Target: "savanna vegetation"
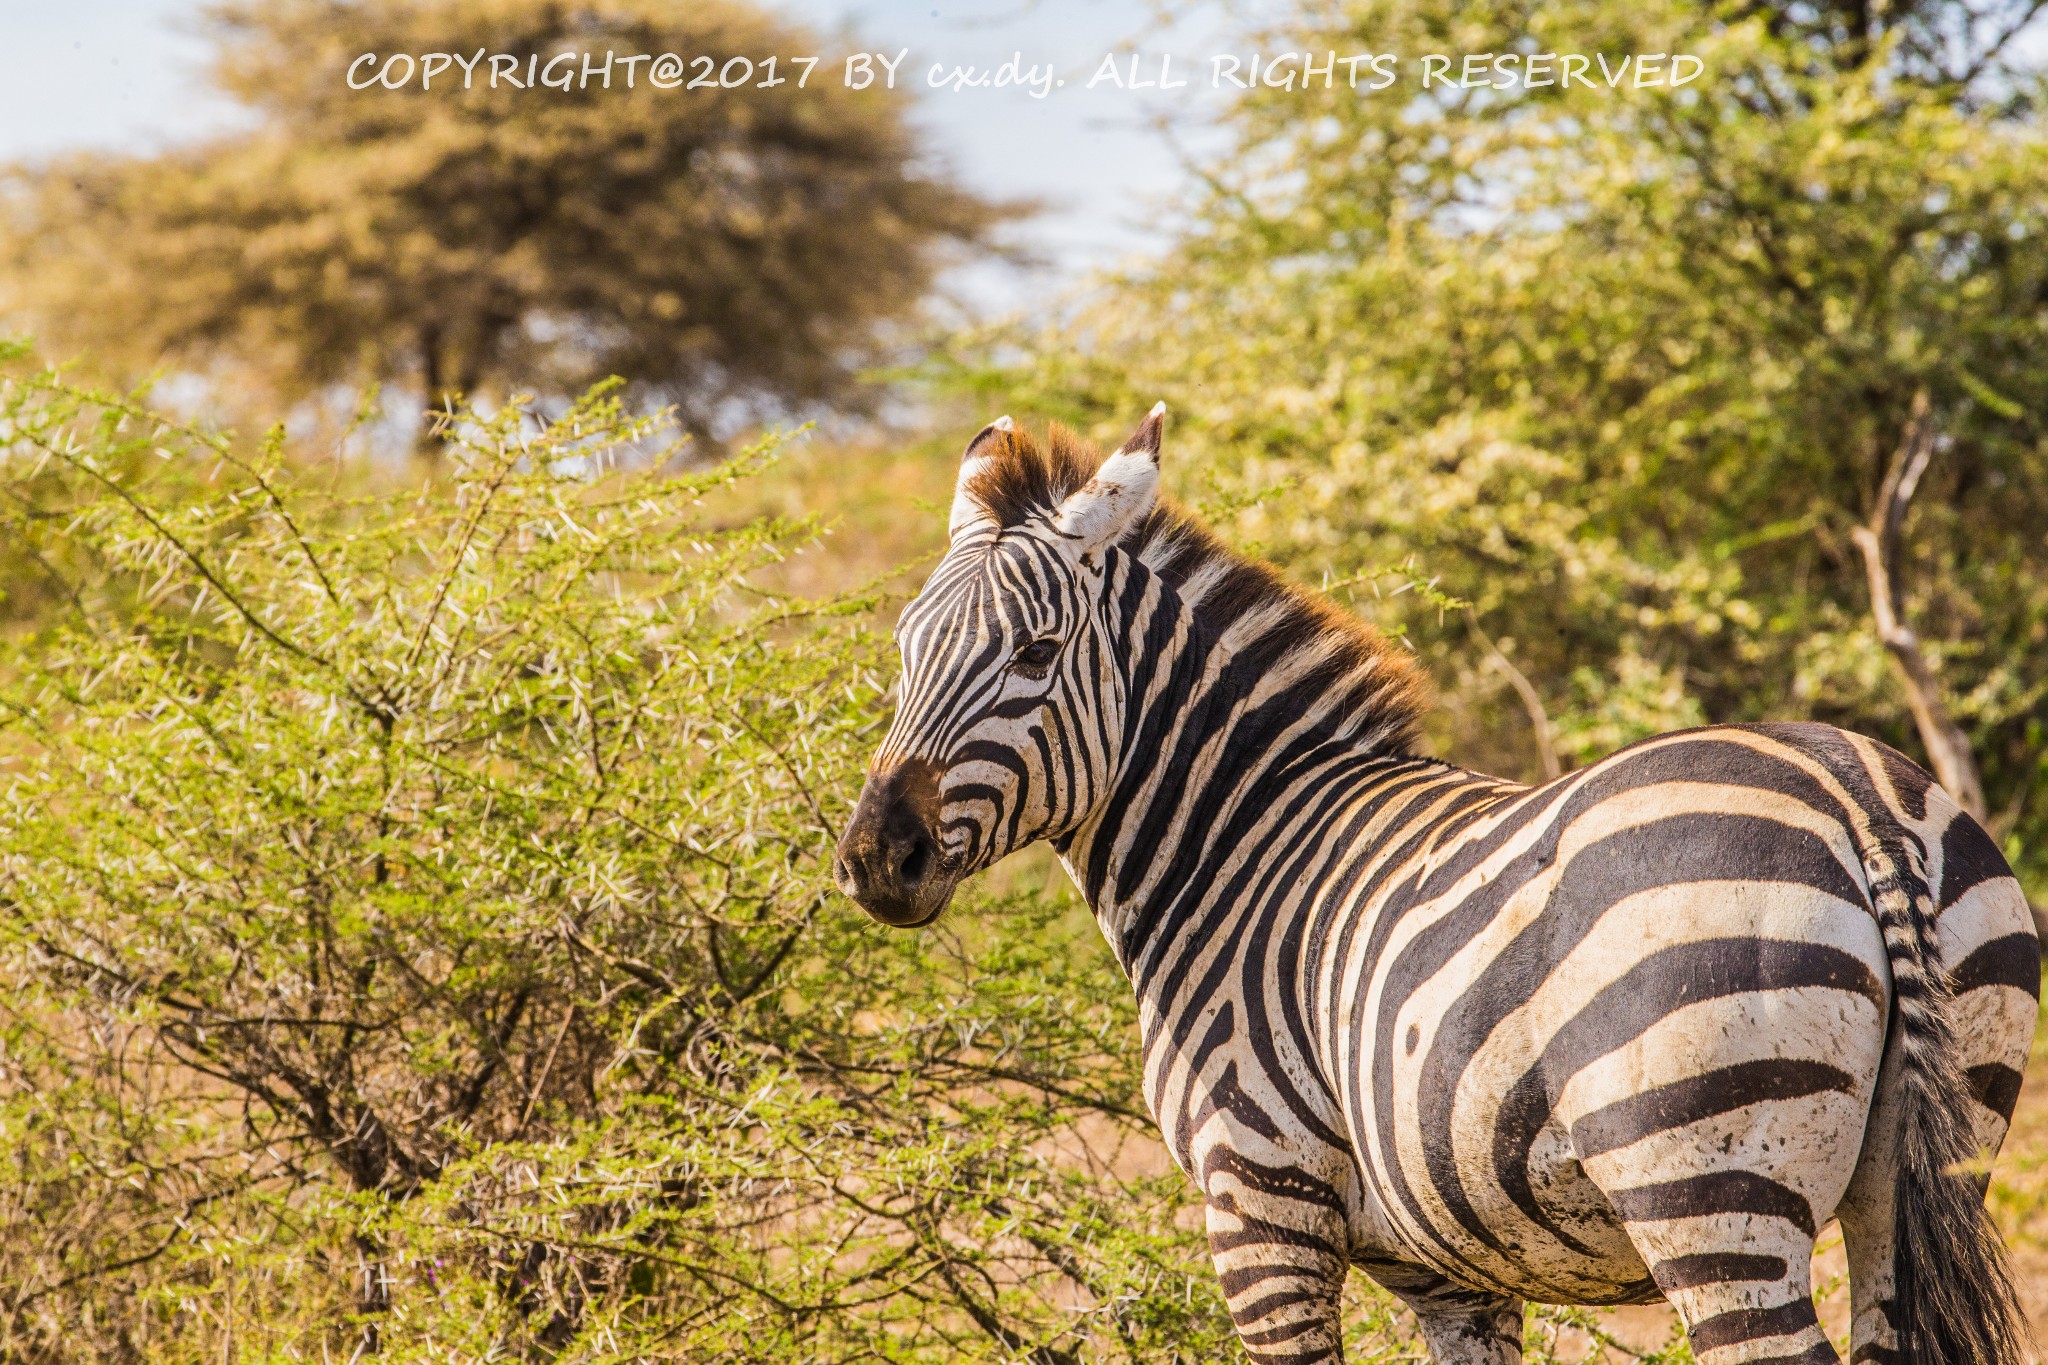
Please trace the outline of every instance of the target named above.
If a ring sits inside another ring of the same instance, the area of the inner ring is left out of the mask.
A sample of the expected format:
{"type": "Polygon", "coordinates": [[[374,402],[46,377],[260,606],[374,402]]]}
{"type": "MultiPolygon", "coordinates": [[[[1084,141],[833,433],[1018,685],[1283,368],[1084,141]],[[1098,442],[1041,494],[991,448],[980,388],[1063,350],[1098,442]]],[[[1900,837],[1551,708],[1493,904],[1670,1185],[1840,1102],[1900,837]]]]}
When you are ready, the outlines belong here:
{"type": "MultiPolygon", "coordinates": [[[[0,384],[0,1360],[1197,1361],[1236,1353],[1198,1230],[1142,1112],[1126,986],[1048,859],[999,868],[935,932],[885,935],[831,891],[826,855],[889,708],[888,620],[941,531],[958,437],[999,410],[1117,437],[1157,397],[1173,405],[1167,480],[1233,538],[1332,588],[1423,654],[1442,695],[1430,742],[1450,759],[1534,779],[1655,731],[1710,719],[1818,717],[1961,763],[2036,902],[2048,900],[2048,437],[2048,133],[2017,7],[1305,0],[1245,42],[1268,50],[1695,51],[1708,73],[1685,92],[1457,91],[1399,102],[1334,91],[1245,97],[1172,252],[1034,318],[931,340],[923,434],[690,440],[743,414],[873,403],[857,368],[892,353],[944,250],[983,241],[996,211],[927,169],[886,94],[803,105],[755,93],[691,107],[567,96],[546,104],[349,95],[328,69],[369,48],[422,51],[483,29],[494,49],[774,43],[775,25],[740,7],[358,2],[224,10],[222,80],[263,98],[254,132],[175,156],[17,168],[0,208],[0,312],[39,346],[8,351],[0,384]],[[170,415],[132,380],[152,368],[205,376],[217,401],[292,421],[264,435],[170,415]],[[374,459],[379,378],[394,412],[462,394],[427,460],[374,459]]],[[[2038,1061],[1992,1192],[2037,1323],[2048,1320],[2048,1059],[2038,1061]]],[[[1668,1313],[1537,1311],[1530,1358],[1686,1358],[1668,1313]]],[[[1358,1359],[1412,1358],[1418,1347],[1392,1303],[1360,1283],[1348,1324],[1358,1359]]],[[[1837,1252],[1828,1254],[1823,1315],[1846,1332],[1837,1252]]]]}

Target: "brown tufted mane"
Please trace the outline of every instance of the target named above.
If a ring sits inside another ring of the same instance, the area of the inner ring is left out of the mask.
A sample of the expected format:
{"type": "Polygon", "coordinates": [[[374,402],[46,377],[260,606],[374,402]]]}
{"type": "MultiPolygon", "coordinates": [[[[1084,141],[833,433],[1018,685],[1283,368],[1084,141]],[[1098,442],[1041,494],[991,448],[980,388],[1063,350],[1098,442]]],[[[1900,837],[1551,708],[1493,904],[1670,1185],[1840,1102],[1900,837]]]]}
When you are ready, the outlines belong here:
{"type": "MultiPolygon", "coordinates": [[[[1118,542],[1173,586],[1207,626],[1232,639],[1233,646],[1269,656],[1269,669],[1299,651],[1315,651],[1311,673],[1324,687],[1325,709],[1338,714],[1379,747],[1406,751],[1427,705],[1428,689],[1423,675],[1406,650],[1330,599],[1292,584],[1274,567],[1231,550],[1190,513],[1162,496],[1154,510],[1118,542]]],[[[1020,428],[989,432],[976,454],[987,461],[968,482],[967,494],[1001,527],[1013,527],[1051,511],[1092,477],[1103,459],[1092,445],[1055,423],[1043,448],[1020,428]]]]}

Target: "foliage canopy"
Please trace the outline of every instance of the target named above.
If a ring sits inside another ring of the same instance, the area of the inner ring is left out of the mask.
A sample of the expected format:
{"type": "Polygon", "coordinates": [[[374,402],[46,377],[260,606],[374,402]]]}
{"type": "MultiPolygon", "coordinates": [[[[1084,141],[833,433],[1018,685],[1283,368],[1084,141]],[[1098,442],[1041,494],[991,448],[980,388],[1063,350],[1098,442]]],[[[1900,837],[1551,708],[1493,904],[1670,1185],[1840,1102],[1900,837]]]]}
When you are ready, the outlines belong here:
{"type": "Polygon", "coordinates": [[[1163,395],[1175,404],[1195,467],[1240,490],[1284,482],[1293,490],[1247,515],[1242,531],[1312,575],[1408,562],[1474,607],[1473,623],[1391,603],[1382,614],[1412,622],[1448,695],[1439,742],[1473,766],[1535,775],[1530,719],[1511,685],[1519,674],[1567,763],[1689,722],[1774,717],[1821,718],[1919,749],[1898,683],[1872,630],[1864,567],[1850,541],[1924,392],[1938,448],[1905,534],[1906,605],[1984,772],[1992,820],[2038,897],[2048,876],[2048,731],[2048,428],[2048,148],[2040,71],[2008,59],[2034,5],[1742,5],[1310,0],[1261,37],[1265,50],[1698,53],[1706,74],[1684,90],[1402,88],[1402,98],[1343,89],[1247,93],[1229,117],[1238,140],[1176,248],[1038,334],[959,350],[956,382],[1102,429],[1163,395]]]}

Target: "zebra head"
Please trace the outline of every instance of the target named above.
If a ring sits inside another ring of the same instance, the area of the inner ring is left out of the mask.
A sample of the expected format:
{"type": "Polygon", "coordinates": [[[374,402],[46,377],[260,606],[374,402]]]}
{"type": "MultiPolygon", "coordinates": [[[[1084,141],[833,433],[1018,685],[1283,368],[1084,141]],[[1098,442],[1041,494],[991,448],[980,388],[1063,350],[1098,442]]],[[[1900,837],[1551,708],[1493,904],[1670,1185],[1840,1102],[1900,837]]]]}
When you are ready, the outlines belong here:
{"type": "Polygon", "coordinates": [[[1116,452],[1096,468],[1084,448],[1056,429],[1050,451],[1042,451],[1005,416],[977,433],[963,455],[949,522],[949,550],[900,620],[896,637],[903,664],[895,722],[872,760],[859,801],[834,855],[835,881],[875,919],[898,928],[927,925],[947,907],[960,880],[1034,840],[1059,837],[1081,826],[1107,794],[1121,745],[1124,695],[1111,586],[1118,572],[1117,540],[1146,520],[1157,499],[1164,406],[1161,402],[1116,452]]]}

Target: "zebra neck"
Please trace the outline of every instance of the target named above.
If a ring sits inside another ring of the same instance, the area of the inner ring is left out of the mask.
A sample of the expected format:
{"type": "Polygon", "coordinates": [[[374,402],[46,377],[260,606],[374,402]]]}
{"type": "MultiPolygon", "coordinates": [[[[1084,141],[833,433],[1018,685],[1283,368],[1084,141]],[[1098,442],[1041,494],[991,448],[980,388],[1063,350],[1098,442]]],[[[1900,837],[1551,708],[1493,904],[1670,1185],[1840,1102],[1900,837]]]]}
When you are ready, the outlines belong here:
{"type": "Polygon", "coordinates": [[[1171,630],[1133,629],[1130,639],[1142,643],[1128,654],[1126,741],[1117,777],[1102,808],[1058,848],[1125,970],[1140,987],[1175,956],[1174,943],[1210,937],[1251,906],[1263,921],[1298,915],[1310,904],[1310,887],[1277,899],[1269,893],[1286,878],[1299,879],[1303,852],[1326,843],[1327,826],[1353,820],[1398,773],[1441,764],[1383,752],[1361,742],[1347,721],[1320,715],[1313,699],[1276,682],[1269,661],[1229,656],[1196,622],[1184,617],[1171,630]]]}

